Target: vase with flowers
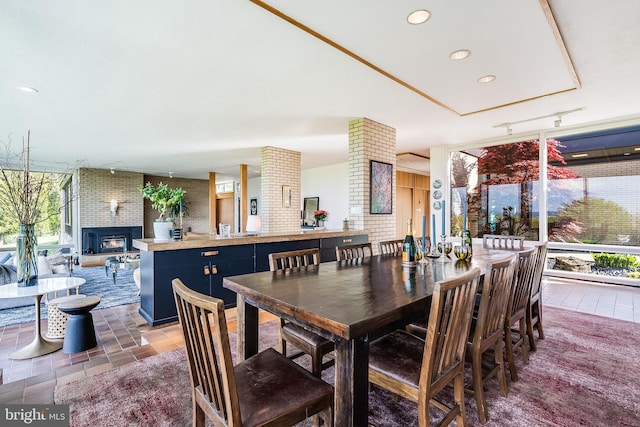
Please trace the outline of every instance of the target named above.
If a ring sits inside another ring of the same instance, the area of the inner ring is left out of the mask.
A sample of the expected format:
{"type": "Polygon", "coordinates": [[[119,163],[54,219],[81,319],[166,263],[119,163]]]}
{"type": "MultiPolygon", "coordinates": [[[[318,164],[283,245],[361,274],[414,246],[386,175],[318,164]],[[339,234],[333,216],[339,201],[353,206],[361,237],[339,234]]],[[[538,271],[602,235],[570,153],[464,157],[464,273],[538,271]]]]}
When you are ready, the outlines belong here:
{"type": "Polygon", "coordinates": [[[328,212],[325,210],[317,210],[313,213],[316,223],[316,227],[319,228],[324,228],[324,222],[328,215],[328,212]]]}
{"type": "Polygon", "coordinates": [[[45,203],[56,188],[55,176],[41,172],[36,173],[30,171],[30,131],[27,137],[26,145],[23,137],[22,150],[18,156],[10,156],[10,145],[4,144],[8,155],[0,162],[0,203],[2,207],[2,214],[18,223],[18,235],[16,239],[17,282],[19,287],[36,286],[38,278],[38,256],[35,224],[47,220],[51,215],[46,214],[45,203]]]}

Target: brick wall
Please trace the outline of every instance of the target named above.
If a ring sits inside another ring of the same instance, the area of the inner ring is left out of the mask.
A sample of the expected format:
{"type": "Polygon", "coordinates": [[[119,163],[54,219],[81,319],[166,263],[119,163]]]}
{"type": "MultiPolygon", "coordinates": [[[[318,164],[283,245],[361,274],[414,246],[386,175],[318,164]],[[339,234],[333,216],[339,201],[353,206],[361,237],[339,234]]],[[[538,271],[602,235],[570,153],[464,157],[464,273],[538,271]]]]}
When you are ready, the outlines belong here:
{"type": "Polygon", "coordinates": [[[351,228],[369,231],[369,240],[372,244],[374,254],[378,253],[377,242],[387,240],[395,239],[396,215],[396,133],[394,128],[376,122],[366,118],[360,118],[349,121],[349,219],[351,228]],[[393,170],[392,201],[393,201],[392,214],[370,214],[370,160],[374,160],[392,164],[393,170]]]}
{"type": "Polygon", "coordinates": [[[78,173],[78,218],[80,228],[87,227],[108,227],[131,226],[141,226],[143,222],[143,200],[137,188],[143,183],[143,173],[116,171],[113,175],[109,170],[85,168],[79,168],[78,173]],[[119,205],[116,216],[111,215],[110,204],[111,199],[116,199],[119,205]]]}
{"type": "MultiPolygon", "coordinates": [[[[191,226],[191,231],[199,233],[209,233],[209,181],[198,179],[172,178],[149,175],[144,175],[144,182],[151,182],[155,187],[160,182],[166,184],[171,188],[176,188],[180,187],[186,190],[185,199],[185,203],[188,209],[189,215],[184,217],[183,222],[183,229],[188,230],[191,226]]],[[[157,219],[159,214],[152,206],[150,200],[144,200],[144,226],[143,237],[148,238],[153,238],[153,222],[157,219]]],[[[139,192],[138,193],[138,199],[143,200],[139,192]]],[[[176,226],[180,222],[176,219],[176,226]]]]}
{"type": "Polygon", "coordinates": [[[262,232],[284,232],[300,230],[301,192],[301,156],[299,152],[272,147],[261,147],[261,206],[262,232]],[[289,207],[283,207],[283,186],[289,187],[291,191],[291,202],[289,207]]]}

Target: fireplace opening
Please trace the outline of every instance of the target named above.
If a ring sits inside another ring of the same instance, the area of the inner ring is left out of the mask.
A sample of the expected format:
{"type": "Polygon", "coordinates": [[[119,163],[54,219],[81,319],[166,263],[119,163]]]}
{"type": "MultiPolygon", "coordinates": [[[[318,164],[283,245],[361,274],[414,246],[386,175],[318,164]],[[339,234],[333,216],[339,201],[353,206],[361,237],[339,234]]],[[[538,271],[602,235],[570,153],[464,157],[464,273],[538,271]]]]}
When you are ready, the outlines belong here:
{"type": "Polygon", "coordinates": [[[102,236],[100,244],[101,251],[102,253],[115,252],[122,252],[126,247],[126,237],[123,235],[116,236],[102,236]]]}

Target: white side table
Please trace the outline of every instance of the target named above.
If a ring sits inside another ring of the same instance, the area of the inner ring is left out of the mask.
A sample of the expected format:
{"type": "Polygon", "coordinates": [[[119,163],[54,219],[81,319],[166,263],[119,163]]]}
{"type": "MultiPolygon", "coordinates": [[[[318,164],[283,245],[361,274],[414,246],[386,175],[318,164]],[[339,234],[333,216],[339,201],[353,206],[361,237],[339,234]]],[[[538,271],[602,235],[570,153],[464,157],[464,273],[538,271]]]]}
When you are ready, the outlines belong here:
{"type": "Polygon", "coordinates": [[[62,348],[62,342],[55,342],[49,341],[42,337],[41,332],[41,306],[40,306],[42,295],[46,294],[78,287],[85,283],[85,279],[74,277],[51,277],[53,278],[38,279],[38,285],[27,287],[18,287],[17,283],[12,283],[0,286],[0,299],[5,298],[12,298],[28,296],[34,297],[35,303],[35,332],[33,341],[28,345],[9,354],[8,358],[21,360],[40,356],[54,352],[62,348]]]}

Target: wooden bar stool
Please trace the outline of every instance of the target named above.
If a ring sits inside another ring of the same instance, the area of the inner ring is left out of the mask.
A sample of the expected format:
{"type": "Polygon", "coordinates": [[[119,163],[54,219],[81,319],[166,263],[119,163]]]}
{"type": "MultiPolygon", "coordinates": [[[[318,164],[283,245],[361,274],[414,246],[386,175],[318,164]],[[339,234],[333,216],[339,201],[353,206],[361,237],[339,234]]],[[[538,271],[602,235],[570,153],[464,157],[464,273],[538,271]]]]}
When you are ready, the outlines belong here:
{"type": "Polygon", "coordinates": [[[90,311],[100,303],[100,297],[88,297],[76,299],[58,304],[58,309],[68,315],[66,330],[63,343],[63,353],[68,354],[81,352],[97,346],[97,342],[95,332],[92,315],[90,311]]]}

